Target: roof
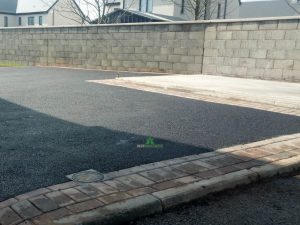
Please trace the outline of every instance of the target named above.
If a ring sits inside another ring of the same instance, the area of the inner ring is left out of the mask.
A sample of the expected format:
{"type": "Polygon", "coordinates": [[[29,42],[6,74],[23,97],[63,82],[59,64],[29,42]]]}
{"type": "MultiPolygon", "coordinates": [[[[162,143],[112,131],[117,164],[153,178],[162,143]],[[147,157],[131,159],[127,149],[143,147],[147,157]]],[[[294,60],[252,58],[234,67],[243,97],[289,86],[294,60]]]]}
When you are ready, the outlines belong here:
{"type": "Polygon", "coordinates": [[[56,0],[18,0],[18,3],[16,13],[27,13],[42,12],[46,12],[58,1],[56,0]]]}
{"type": "Polygon", "coordinates": [[[46,12],[50,9],[56,4],[57,0],[0,0],[0,12],[5,13],[18,14],[35,13],[42,12],[46,12]]]}
{"type": "Polygon", "coordinates": [[[169,21],[169,20],[159,16],[157,16],[151,13],[142,12],[137,10],[129,10],[121,9],[124,11],[130,12],[130,13],[144,17],[148,18],[149,19],[160,20],[164,20],[169,21]]]}
{"type": "Polygon", "coordinates": [[[5,13],[15,13],[16,11],[18,0],[0,0],[0,12],[5,13]]]}
{"type": "Polygon", "coordinates": [[[178,17],[173,16],[163,15],[159,14],[151,13],[152,15],[159,16],[161,18],[163,18],[169,21],[185,21],[185,19],[178,17]]]}
{"type": "Polygon", "coordinates": [[[106,16],[110,16],[116,14],[118,14],[120,12],[124,12],[128,13],[142,17],[146,18],[150,20],[159,21],[164,21],[168,22],[175,21],[183,21],[184,19],[177,17],[172,16],[168,16],[157,14],[147,12],[143,12],[136,10],[122,9],[118,9],[114,11],[106,15],[106,16]]]}
{"type": "Polygon", "coordinates": [[[298,3],[287,3],[286,0],[273,0],[271,1],[263,1],[243,2],[240,6],[239,13],[239,17],[242,18],[248,18],[267,17],[290,16],[300,15],[297,11],[298,3]]]}
{"type": "Polygon", "coordinates": [[[106,0],[106,3],[104,4],[109,5],[120,5],[121,4],[120,0],[106,0]]]}

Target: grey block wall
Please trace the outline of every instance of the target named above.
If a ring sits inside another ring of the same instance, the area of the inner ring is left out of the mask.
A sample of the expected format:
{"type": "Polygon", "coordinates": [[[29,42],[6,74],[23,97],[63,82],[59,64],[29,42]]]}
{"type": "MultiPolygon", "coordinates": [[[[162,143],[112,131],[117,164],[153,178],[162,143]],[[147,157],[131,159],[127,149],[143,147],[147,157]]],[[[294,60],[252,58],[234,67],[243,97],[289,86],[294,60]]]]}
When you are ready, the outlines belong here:
{"type": "Polygon", "coordinates": [[[203,68],[202,73],[207,74],[213,74],[251,78],[256,78],[272,80],[300,81],[300,29],[299,18],[286,20],[282,19],[267,21],[252,21],[225,23],[216,23],[208,25],[206,29],[205,39],[203,68]]]}
{"type": "Polygon", "coordinates": [[[148,25],[97,26],[73,27],[49,28],[13,29],[0,29],[0,61],[6,61],[19,63],[29,65],[38,65],[59,66],[113,70],[153,72],[182,73],[199,73],[202,68],[205,24],[150,24],[148,25]]]}
{"type": "Polygon", "coordinates": [[[193,74],[197,73],[277,80],[300,81],[300,17],[293,18],[278,18],[255,20],[240,20],[170,23],[132,24],[71,27],[25,28],[0,28],[0,63],[5,62],[29,65],[42,65],[126,71],[178,73],[185,74],[193,74]]]}

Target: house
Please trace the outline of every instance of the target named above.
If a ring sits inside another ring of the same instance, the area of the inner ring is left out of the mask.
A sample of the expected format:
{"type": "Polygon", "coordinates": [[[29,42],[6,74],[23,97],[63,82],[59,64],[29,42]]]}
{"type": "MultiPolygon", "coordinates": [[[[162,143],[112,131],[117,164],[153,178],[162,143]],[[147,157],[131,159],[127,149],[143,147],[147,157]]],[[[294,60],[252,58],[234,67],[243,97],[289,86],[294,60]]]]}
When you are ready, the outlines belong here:
{"type": "Polygon", "coordinates": [[[105,4],[106,8],[106,10],[105,14],[107,14],[115,11],[119,9],[121,9],[121,0],[106,0],[105,4]]]}
{"type": "Polygon", "coordinates": [[[146,22],[175,21],[214,19],[219,19],[238,18],[238,10],[241,3],[239,0],[109,0],[109,4],[106,4],[108,13],[107,15],[108,19],[106,20],[110,23],[146,22]]]}
{"type": "Polygon", "coordinates": [[[184,19],[177,17],[172,16],[160,15],[148,12],[142,12],[137,10],[121,9],[115,9],[115,10],[105,16],[104,21],[106,23],[127,23],[148,22],[164,22],[179,21],[183,21],[184,19]]]}
{"type": "Polygon", "coordinates": [[[293,16],[300,15],[300,0],[271,0],[267,1],[262,1],[242,2],[242,3],[239,10],[239,18],[249,18],[268,17],[289,16],[293,16]]]}
{"type": "Polygon", "coordinates": [[[83,20],[84,16],[82,12],[76,2],[72,0],[0,0],[0,27],[13,27],[36,26],[50,26],[71,25],[75,25],[82,24],[85,22],[83,20]]]}

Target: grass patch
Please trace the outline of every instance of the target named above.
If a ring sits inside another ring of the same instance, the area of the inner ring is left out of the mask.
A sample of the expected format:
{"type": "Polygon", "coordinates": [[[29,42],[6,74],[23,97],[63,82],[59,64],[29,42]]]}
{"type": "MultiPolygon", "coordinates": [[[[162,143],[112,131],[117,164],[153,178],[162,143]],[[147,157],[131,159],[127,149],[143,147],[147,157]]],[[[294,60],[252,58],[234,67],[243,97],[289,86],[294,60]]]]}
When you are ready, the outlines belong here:
{"type": "Polygon", "coordinates": [[[16,63],[12,62],[0,62],[0,67],[21,67],[24,65],[16,63]]]}

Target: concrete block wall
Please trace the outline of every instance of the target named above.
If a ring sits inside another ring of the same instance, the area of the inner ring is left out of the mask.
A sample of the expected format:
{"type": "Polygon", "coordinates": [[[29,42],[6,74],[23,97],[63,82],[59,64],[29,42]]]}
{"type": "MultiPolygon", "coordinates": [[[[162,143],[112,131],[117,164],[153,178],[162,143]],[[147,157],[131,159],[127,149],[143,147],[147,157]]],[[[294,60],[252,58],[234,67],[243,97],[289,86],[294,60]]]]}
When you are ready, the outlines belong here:
{"type": "Polygon", "coordinates": [[[299,18],[292,19],[282,19],[247,21],[239,21],[228,23],[215,23],[207,25],[206,30],[205,39],[203,68],[202,73],[207,74],[216,74],[221,75],[272,80],[300,81],[300,27],[299,18]]]}
{"type": "Polygon", "coordinates": [[[19,64],[57,66],[111,70],[149,72],[160,72],[190,74],[208,74],[273,80],[300,81],[300,17],[286,18],[228,20],[164,23],[129,24],[70,27],[26,28],[0,28],[0,62],[6,62],[19,64]]]}
{"type": "Polygon", "coordinates": [[[6,61],[29,65],[41,65],[89,68],[108,70],[133,71],[154,72],[181,73],[198,73],[202,69],[204,38],[205,24],[145,24],[143,25],[116,25],[73,27],[68,27],[19,29],[15,28],[7,29],[0,29],[0,61],[6,61]]]}

